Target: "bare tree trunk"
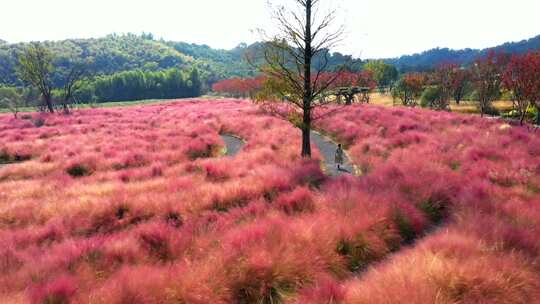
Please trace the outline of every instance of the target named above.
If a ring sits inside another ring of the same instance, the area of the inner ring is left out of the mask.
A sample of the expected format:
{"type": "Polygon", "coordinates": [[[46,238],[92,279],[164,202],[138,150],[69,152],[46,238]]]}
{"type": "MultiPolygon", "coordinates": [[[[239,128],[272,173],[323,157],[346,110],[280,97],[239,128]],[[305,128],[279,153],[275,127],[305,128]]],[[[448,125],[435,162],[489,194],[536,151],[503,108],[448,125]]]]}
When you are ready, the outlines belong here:
{"type": "MultiPolygon", "coordinates": [[[[288,9],[282,5],[275,6],[274,18],[277,22],[282,33],[267,41],[264,49],[264,60],[267,64],[260,67],[261,71],[275,81],[276,85],[269,88],[269,101],[276,101],[272,91],[278,91],[277,97],[285,98],[292,106],[293,113],[282,113],[276,111],[277,115],[292,122],[301,129],[302,137],[301,157],[308,158],[312,157],[310,134],[313,121],[321,117],[313,117],[316,108],[328,104],[325,99],[332,85],[336,81],[338,73],[334,73],[329,79],[322,74],[328,72],[329,52],[341,39],[344,32],[342,26],[334,31],[331,27],[335,20],[335,10],[330,10],[327,15],[314,14],[321,0],[295,0],[291,1],[297,9],[288,9]],[[320,56],[321,60],[318,65],[312,66],[313,60],[315,56],[320,56]],[[295,114],[294,118],[301,118],[300,122],[290,120],[290,114],[295,114]],[[317,17],[321,18],[318,22],[317,17]]],[[[258,98],[266,98],[259,94],[258,98]]],[[[254,58],[251,62],[258,62],[254,58]]]]}
{"type": "Polygon", "coordinates": [[[302,157],[311,158],[311,145],[310,141],[311,121],[311,110],[312,98],[311,71],[312,49],[311,18],[312,0],[306,0],[306,10],[305,39],[304,60],[305,58],[304,67],[304,85],[303,108],[302,145],[302,151],[301,153],[302,157]]]}
{"type": "Polygon", "coordinates": [[[485,101],[481,101],[480,104],[481,117],[483,118],[484,117],[485,109],[485,103],[486,105],[485,101]]]}
{"type": "Polygon", "coordinates": [[[304,112],[304,124],[302,128],[302,157],[310,158],[311,156],[311,143],[310,139],[311,127],[311,114],[309,110],[308,112],[304,112]]]}
{"type": "Polygon", "coordinates": [[[43,94],[43,99],[50,113],[54,113],[54,108],[52,103],[52,99],[50,95],[46,94],[44,96],[43,94]]]}
{"type": "Polygon", "coordinates": [[[346,101],[346,105],[352,105],[353,100],[354,98],[354,94],[347,94],[345,95],[346,101]]]}
{"type": "Polygon", "coordinates": [[[520,110],[520,125],[522,126],[526,115],[526,111],[520,110]]]}

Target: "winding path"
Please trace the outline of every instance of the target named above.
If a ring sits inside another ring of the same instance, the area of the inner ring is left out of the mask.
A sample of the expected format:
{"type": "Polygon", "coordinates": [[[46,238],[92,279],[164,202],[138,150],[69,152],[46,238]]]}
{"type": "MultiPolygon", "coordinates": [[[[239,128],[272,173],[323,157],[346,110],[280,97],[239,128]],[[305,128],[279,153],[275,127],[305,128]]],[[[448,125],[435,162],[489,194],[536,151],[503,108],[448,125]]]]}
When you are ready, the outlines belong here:
{"type": "MultiPolygon", "coordinates": [[[[344,158],[344,163],[339,171],[337,168],[334,161],[337,144],[329,138],[315,131],[311,131],[311,139],[313,143],[319,150],[323,159],[323,169],[326,174],[330,176],[337,176],[343,174],[355,174],[356,170],[350,159],[346,152],[344,158]]],[[[219,134],[225,144],[225,156],[234,157],[242,150],[246,143],[244,140],[234,135],[228,134],[219,134]]]]}
{"type": "Polygon", "coordinates": [[[335,152],[338,146],[335,142],[317,132],[313,131],[311,133],[311,138],[312,142],[316,145],[320,152],[323,158],[323,162],[324,168],[325,173],[331,176],[337,176],[343,174],[355,174],[355,169],[346,152],[344,158],[344,163],[341,167],[341,170],[338,170],[336,166],[334,161],[335,157],[335,152]]]}
{"type": "Polygon", "coordinates": [[[225,143],[226,150],[225,153],[226,156],[230,156],[232,157],[238,154],[242,149],[245,145],[245,141],[240,138],[233,135],[225,134],[220,134],[221,137],[225,143]]]}

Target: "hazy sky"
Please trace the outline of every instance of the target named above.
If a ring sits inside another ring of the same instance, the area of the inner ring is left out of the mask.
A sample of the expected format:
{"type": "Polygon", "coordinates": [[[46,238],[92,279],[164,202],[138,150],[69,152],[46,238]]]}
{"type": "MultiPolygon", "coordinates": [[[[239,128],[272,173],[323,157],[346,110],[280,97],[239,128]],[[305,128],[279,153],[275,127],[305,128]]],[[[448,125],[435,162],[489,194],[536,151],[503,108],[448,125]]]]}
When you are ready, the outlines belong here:
{"type": "MultiPolygon", "coordinates": [[[[73,0],[3,0],[0,21],[0,39],[11,42],[76,38],[100,37],[113,32],[121,33],[132,32],[152,32],[156,38],[205,44],[220,48],[231,48],[242,42],[253,42],[259,37],[250,30],[270,24],[266,0],[73,0]]],[[[333,0],[323,0],[340,8],[340,19],[347,27],[347,39],[340,47],[340,51],[364,58],[387,57],[413,53],[436,47],[465,48],[481,48],[532,37],[540,34],[540,0],[333,0]]]]}

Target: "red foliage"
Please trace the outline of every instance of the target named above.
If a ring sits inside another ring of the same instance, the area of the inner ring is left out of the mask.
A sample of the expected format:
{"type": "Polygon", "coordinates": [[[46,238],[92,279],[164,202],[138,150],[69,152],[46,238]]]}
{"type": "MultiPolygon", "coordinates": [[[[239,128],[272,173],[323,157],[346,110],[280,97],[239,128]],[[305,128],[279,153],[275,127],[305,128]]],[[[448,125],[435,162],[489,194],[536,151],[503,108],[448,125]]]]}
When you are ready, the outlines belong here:
{"type": "MultiPolygon", "coordinates": [[[[355,87],[353,86],[366,87],[372,89],[376,88],[376,83],[371,72],[367,71],[363,71],[357,73],[345,71],[332,73],[328,72],[317,75],[313,75],[312,82],[316,89],[333,89],[341,87],[355,87]]],[[[246,79],[234,78],[223,80],[216,83],[212,86],[212,90],[217,93],[226,94],[235,97],[248,97],[253,98],[256,93],[261,89],[267,79],[264,75],[259,77],[246,79]]]]}
{"type": "Polygon", "coordinates": [[[37,287],[33,289],[31,298],[33,303],[39,304],[46,303],[70,303],[72,298],[77,290],[76,284],[73,278],[67,276],[63,276],[53,280],[55,281],[48,282],[41,286],[37,287]]]}
{"type": "Polygon", "coordinates": [[[393,92],[394,92],[394,96],[400,98],[404,106],[415,106],[417,103],[417,99],[420,97],[427,82],[427,75],[423,73],[409,73],[404,75],[397,85],[393,92]]]}
{"type": "Polygon", "coordinates": [[[480,110],[482,116],[492,109],[491,103],[497,98],[501,88],[502,74],[508,61],[508,56],[502,53],[498,54],[491,50],[488,55],[477,59],[471,69],[471,75],[473,82],[473,84],[479,96],[480,110]]]}
{"type": "Polygon", "coordinates": [[[215,93],[216,92],[224,94],[228,94],[234,97],[252,97],[262,86],[266,79],[267,78],[263,76],[258,76],[260,77],[244,79],[239,78],[235,78],[223,80],[213,84],[212,89],[215,93]]]}
{"type": "Polygon", "coordinates": [[[297,302],[299,304],[337,304],[344,303],[345,295],[345,288],[338,282],[330,277],[323,277],[316,282],[314,287],[305,289],[300,292],[300,296],[297,302]]]}
{"type": "Polygon", "coordinates": [[[315,207],[313,200],[313,194],[306,187],[302,187],[294,190],[293,192],[289,193],[282,194],[276,201],[277,206],[285,212],[292,215],[296,213],[309,212],[314,211],[315,207]]]}
{"type": "MultiPolygon", "coordinates": [[[[317,88],[324,88],[333,89],[341,87],[366,87],[371,89],[375,88],[377,84],[373,77],[372,73],[368,71],[357,72],[339,71],[341,72],[329,73],[331,72],[322,73],[317,80],[317,88]]],[[[312,81],[314,84],[317,76],[313,76],[314,78],[312,81]]]]}
{"type": "Polygon", "coordinates": [[[517,104],[517,108],[520,113],[521,122],[523,122],[529,104],[533,105],[538,109],[540,109],[540,52],[533,53],[531,52],[524,55],[514,55],[511,59],[503,74],[503,83],[505,87],[513,92],[515,100],[517,104]]]}

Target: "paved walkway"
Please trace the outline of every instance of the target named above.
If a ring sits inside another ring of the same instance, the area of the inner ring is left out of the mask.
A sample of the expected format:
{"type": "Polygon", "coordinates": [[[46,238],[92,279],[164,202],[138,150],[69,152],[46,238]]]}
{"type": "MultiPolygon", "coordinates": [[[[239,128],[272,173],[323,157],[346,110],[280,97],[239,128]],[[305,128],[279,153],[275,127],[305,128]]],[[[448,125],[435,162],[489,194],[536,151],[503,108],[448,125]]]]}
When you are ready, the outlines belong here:
{"type": "Polygon", "coordinates": [[[225,155],[227,156],[231,156],[231,157],[236,155],[241,151],[245,144],[243,140],[238,137],[232,135],[222,134],[221,133],[221,137],[225,143],[226,148],[226,152],[225,155]]]}
{"type": "MultiPolygon", "coordinates": [[[[312,143],[318,148],[323,158],[323,169],[326,174],[330,176],[337,176],[343,174],[355,174],[355,169],[347,154],[344,155],[344,163],[339,171],[337,168],[334,161],[337,148],[337,144],[327,137],[322,135],[318,132],[312,131],[311,136],[312,143]]],[[[220,134],[225,144],[226,150],[225,155],[228,156],[233,157],[239,153],[246,144],[242,139],[236,136],[227,134],[220,134]]]]}
{"type": "Polygon", "coordinates": [[[335,153],[337,149],[337,144],[327,137],[324,136],[317,132],[311,131],[311,137],[312,143],[317,146],[323,158],[323,162],[324,168],[325,173],[331,176],[335,176],[343,174],[354,174],[355,170],[349,158],[345,153],[344,157],[344,163],[341,167],[341,170],[338,170],[336,166],[334,161],[335,157],[335,153]]]}

